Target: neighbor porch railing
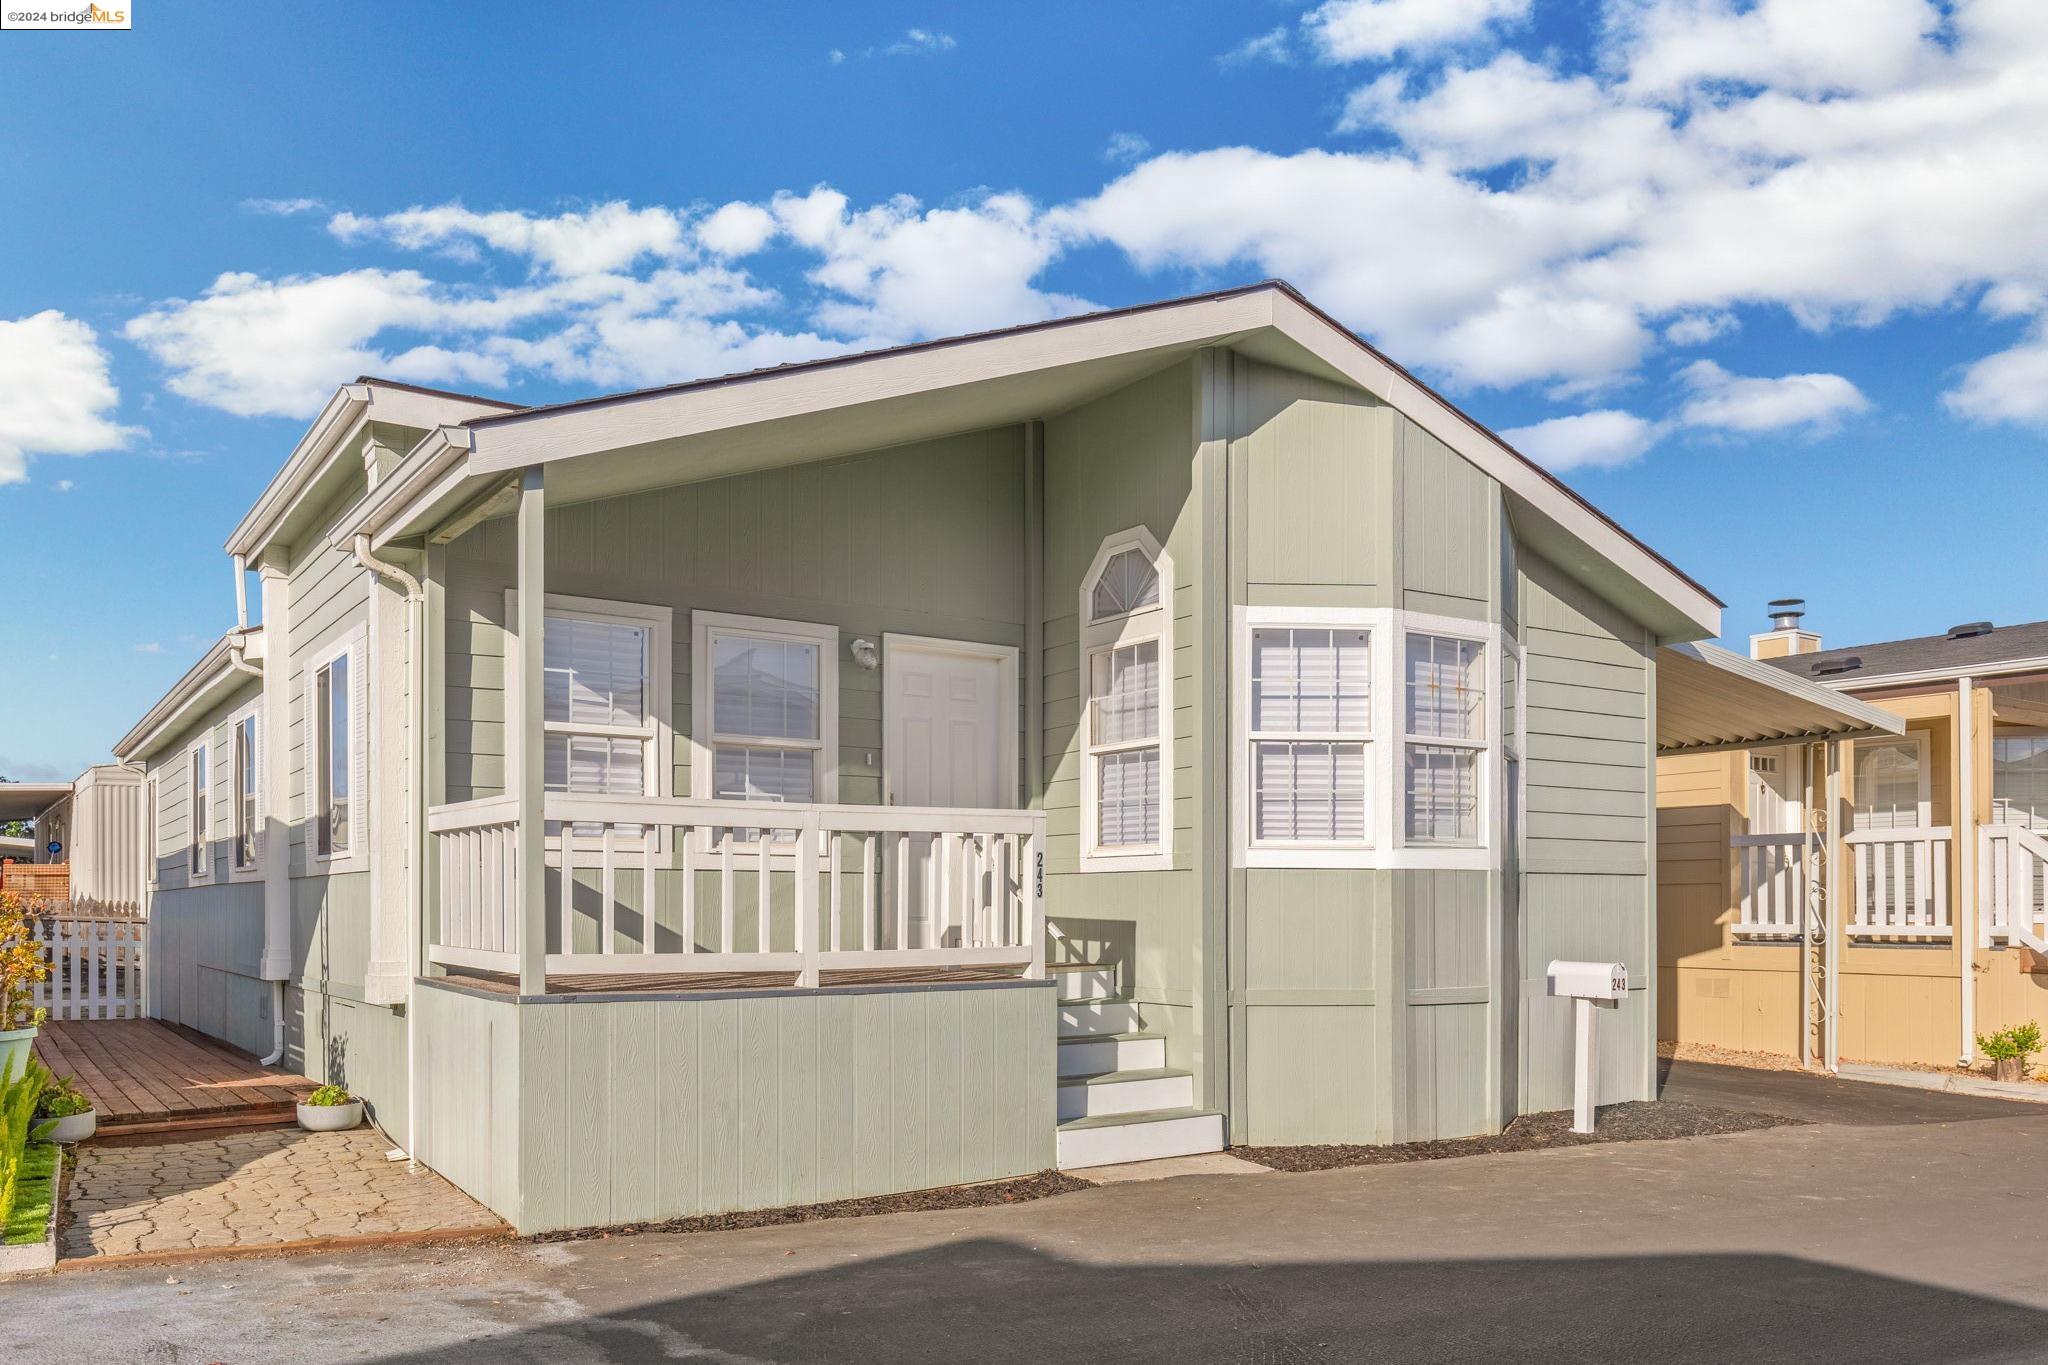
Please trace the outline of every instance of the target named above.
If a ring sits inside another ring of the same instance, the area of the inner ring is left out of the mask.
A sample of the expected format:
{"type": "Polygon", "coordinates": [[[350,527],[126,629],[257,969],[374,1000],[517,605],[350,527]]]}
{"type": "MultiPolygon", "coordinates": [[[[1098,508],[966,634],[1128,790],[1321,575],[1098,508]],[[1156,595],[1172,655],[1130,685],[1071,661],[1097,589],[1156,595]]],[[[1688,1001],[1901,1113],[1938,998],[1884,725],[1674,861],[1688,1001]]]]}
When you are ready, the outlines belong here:
{"type": "MultiPolygon", "coordinates": [[[[1046,817],[1028,811],[765,803],[550,793],[546,795],[545,971],[551,975],[789,973],[798,985],[817,985],[822,971],[1011,965],[1034,977],[1043,974],[1042,862],[1046,817]]],[[[435,808],[427,821],[438,855],[438,928],[428,955],[443,965],[510,973],[520,969],[519,829],[514,798],[498,797],[435,808]]]]}
{"type": "Polygon", "coordinates": [[[1949,853],[1951,830],[1947,827],[1912,827],[1853,831],[1843,836],[1849,859],[1850,911],[1845,932],[1852,938],[1947,938],[1953,935],[1949,890],[1949,853]]]}
{"type": "Polygon", "coordinates": [[[1782,834],[1736,835],[1731,840],[1740,864],[1741,904],[1735,931],[1740,936],[1755,938],[1799,937],[1803,916],[1806,912],[1809,874],[1805,847],[1810,836],[1802,833],[1782,834]]]}
{"type": "Polygon", "coordinates": [[[62,904],[33,911],[31,938],[49,969],[49,976],[33,988],[33,1003],[59,1021],[142,1017],[144,1005],[144,960],[148,923],[138,915],[115,910],[83,911],[62,904]]]}
{"type": "Polygon", "coordinates": [[[1979,827],[1980,941],[1987,946],[1996,943],[2017,943],[2048,952],[2048,841],[2029,828],[2012,823],[1979,827]]]}

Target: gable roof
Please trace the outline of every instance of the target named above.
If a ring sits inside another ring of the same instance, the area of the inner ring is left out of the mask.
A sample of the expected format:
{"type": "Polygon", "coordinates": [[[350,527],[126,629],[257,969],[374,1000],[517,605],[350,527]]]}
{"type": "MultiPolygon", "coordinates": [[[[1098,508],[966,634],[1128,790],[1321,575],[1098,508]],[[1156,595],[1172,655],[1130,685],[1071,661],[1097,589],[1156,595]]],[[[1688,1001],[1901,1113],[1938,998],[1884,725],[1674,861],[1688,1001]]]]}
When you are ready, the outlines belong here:
{"type": "Polygon", "coordinates": [[[1203,347],[1231,347],[1258,361],[1325,375],[1387,402],[1502,485],[1521,535],[1574,576],[1600,579],[1603,592],[1668,641],[1718,634],[1721,601],[1558,479],[1279,280],[1189,297],[557,404],[470,415],[435,433],[334,529],[335,540],[369,533],[377,544],[419,532],[471,505],[524,467],[547,465],[550,485],[584,497],[611,496],[573,461],[608,454],[612,492],[674,480],[679,461],[698,479],[734,472],[748,459],[792,462],[1048,415],[1123,385],[1203,347]]]}
{"type": "Polygon", "coordinates": [[[1765,661],[1775,668],[1836,688],[1854,688],[1889,682],[1935,681],[1987,673],[2001,673],[2048,667],[2048,620],[1992,628],[1988,632],[1952,640],[1946,633],[1795,654],[1765,661]]]}

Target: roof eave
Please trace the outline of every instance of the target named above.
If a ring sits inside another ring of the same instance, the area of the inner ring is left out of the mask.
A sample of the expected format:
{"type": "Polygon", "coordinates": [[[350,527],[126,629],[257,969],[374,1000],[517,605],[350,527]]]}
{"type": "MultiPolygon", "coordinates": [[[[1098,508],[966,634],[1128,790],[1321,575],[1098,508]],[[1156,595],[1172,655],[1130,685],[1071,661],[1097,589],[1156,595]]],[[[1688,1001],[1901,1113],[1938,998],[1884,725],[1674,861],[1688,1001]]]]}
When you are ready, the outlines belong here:
{"type": "Polygon", "coordinates": [[[232,656],[238,642],[244,646],[244,664],[261,672],[251,656],[260,657],[262,651],[252,651],[247,646],[263,633],[261,625],[240,630],[231,630],[218,639],[113,747],[114,758],[124,763],[148,757],[198,709],[216,700],[222,686],[236,676],[249,676],[249,669],[237,666],[232,656]]]}

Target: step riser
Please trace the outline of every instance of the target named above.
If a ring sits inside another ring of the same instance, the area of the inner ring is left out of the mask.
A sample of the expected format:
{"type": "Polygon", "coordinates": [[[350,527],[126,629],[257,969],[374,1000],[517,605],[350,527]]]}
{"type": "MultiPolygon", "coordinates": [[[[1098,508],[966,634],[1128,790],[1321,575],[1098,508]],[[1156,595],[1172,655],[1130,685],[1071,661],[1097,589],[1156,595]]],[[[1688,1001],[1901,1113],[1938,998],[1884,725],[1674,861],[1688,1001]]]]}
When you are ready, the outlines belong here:
{"type": "Polygon", "coordinates": [[[1112,1071],[1160,1068],[1166,1065],[1165,1040],[1159,1039],[1118,1040],[1111,1037],[1098,1040],[1064,1043],[1057,1048],[1058,1075],[1062,1077],[1099,1074],[1112,1071]]]}
{"type": "Polygon", "coordinates": [[[1064,1002],[1059,1005],[1059,1037],[1075,1037],[1143,1031],[1144,1026],[1137,1005],[1130,1002],[1112,1000],[1081,1004],[1064,1002]]]}
{"type": "Polygon", "coordinates": [[[1117,996],[1115,969],[1099,968],[1083,971],[1066,971],[1052,973],[1056,981],[1058,998],[1062,1001],[1097,1000],[1117,996]]]}
{"type": "Polygon", "coordinates": [[[1175,1076],[1132,1081],[1108,1081],[1091,1084],[1063,1084],[1058,1088],[1057,1115],[1059,1120],[1192,1107],[1194,1097],[1192,1076],[1175,1076]]]}
{"type": "Polygon", "coordinates": [[[1221,1115],[1192,1115],[1186,1118],[1063,1132],[1057,1134],[1057,1165],[1065,1169],[1157,1159],[1224,1150],[1221,1115]]]}

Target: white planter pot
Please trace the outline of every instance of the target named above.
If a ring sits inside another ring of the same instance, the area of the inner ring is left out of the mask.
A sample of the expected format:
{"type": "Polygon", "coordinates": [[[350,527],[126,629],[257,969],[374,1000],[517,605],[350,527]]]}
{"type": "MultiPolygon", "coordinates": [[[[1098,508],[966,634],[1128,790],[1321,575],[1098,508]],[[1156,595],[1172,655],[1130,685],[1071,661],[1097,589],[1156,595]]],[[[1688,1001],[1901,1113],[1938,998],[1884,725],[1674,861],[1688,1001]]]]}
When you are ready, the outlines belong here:
{"type": "Polygon", "coordinates": [[[363,1106],[361,1100],[353,1100],[344,1105],[316,1106],[301,1103],[296,1106],[297,1122],[302,1129],[312,1132],[328,1132],[349,1130],[359,1125],[363,1116],[363,1106]]]}
{"type": "Polygon", "coordinates": [[[64,1144],[76,1143],[91,1138],[96,1131],[96,1110],[88,1110],[83,1113],[57,1118],[44,1140],[64,1144]]]}
{"type": "Polygon", "coordinates": [[[38,1031],[34,1026],[25,1029],[11,1030],[0,1030],[0,1075],[12,1079],[18,1079],[25,1072],[27,1063],[32,1054],[32,1042],[38,1031]]]}

